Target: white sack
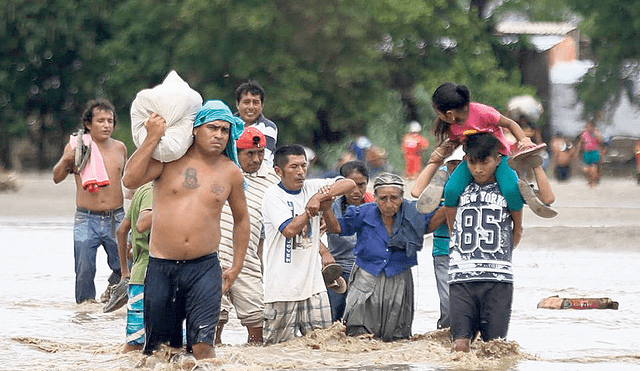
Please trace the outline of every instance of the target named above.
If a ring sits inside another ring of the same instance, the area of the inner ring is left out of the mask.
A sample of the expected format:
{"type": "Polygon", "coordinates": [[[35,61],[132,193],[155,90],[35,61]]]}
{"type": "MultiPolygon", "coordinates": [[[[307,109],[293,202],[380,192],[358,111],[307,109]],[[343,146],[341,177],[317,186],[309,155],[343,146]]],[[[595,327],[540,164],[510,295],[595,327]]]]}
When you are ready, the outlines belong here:
{"type": "Polygon", "coordinates": [[[169,162],[177,160],[185,154],[192,142],[193,121],[198,110],[202,106],[203,100],[200,94],[191,88],[175,71],[171,71],[162,83],[150,89],[146,89],[139,92],[133,102],[130,110],[132,135],[134,144],[139,147],[146,137],[147,133],[145,126],[145,122],[150,116],[154,112],[163,117],[167,124],[166,131],[152,155],[154,159],[163,162],[169,162]]]}
{"type": "Polygon", "coordinates": [[[544,110],[542,104],[532,97],[527,95],[522,96],[517,96],[509,100],[507,107],[507,116],[514,120],[519,120],[520,116],[524,116],[529,123],[535,124],[540,118],[544,110]]]}

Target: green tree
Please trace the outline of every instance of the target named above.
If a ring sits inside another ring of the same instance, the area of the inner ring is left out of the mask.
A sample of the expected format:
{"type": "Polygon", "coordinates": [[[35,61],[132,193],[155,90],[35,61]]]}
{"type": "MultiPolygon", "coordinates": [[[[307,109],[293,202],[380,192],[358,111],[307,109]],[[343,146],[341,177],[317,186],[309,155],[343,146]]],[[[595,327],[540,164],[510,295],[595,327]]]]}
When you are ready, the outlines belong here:
{"type": "MultiPolygon", "coordinates": [[[[491,21],[479,16],[479,9],[466,2],[444,1],[409,3],[384,1],[370,3],[377,8],[373,12],[377,26],[385,31],[377,49],[383,52],[385,65],[390,77],[390,86],[393,90],[388,94],[380,112],[369,124],[364,132],[376,143],[387,149],[391,164],[399,170],[403,164],[398,144],[402,135],[407,129],[406,122],[416,120],[423,123],[423,133],[429,135],[434,114],[430,104],[431,95],[437,86],[446,81],[451,81],[468,85],[472,92],[472,98],[504,110],[508,99],[516,95],[534,94],[535,88],[522,86],[516,63],[506,70],[495,49],[491,21]]],[[[340,151],[330,150],[334,160],[340,151]]]]}
{"type": "Polygon", "coordinates": [[[577,21],[578,17],[576,12],[569,4],[567,0],[503,0],[493,11],[492,16],[501,18],[509,15],[516,16],[521,19],[526,19],[533,22],[558,22],[577,21]]]}
{"type": "Polygon", "coordinates": [[[640,57],[640,45],[638,41],[640,37],[640,3],[633,1],[615,1],[609,2],[590,0],[568,0],[577,13],[584,17],[579,26],[581,31],[590,38],[596,64],[587,74],[578,85],[578,97],[584,104],[584,115],[593,118],[608,107],[615,106],[623,94],[627,95],[631,102],[638,103],[634,89],[634,80],[637,80],[638,64],[640,57]]]}
{"type": "MultiPolygon", "coordinates": [[[[365,125],[381,115],[392,91],[400,91],[399,99],[407,106],[417,105],[410,95],[415,86],[431,79],[433,88],[442,80],[442,73],[447,72],[458,81],[481,86],[497,83],[487,94],[497,91],[504,95],[518,86],[500,69],[487,41],[486,25],[461,5],[444,1],[426,2],[419,0],[400,2],[387,0],[365,1],[289,1],[261,2],[252,0],[211,2],[200,0],[171,1],[160,8],[155,1],[124,2],[117,10],[115,36],[103,49],[103,53],[112,59],[107,85],[108,91],[121,92],[123,109],[139,89],[158,83],[169,70],[174,68],[207,99],[220,98],[233,105],[233,89],[245,79],[257,79],[267,89],[266,114],[280,124],[282,141],[310,141],[334,140],[352,132],[363,132],[365,125]],[[457,45],[447,47],[445,38],[456,39],[457,45]],[[149,40],[154,40],[153,47],[149,47],[149,40]]],[[[409,109],[406,119],[417,118],[420,106],[409,109]]],[[[483,89],[476,89],[481,98],[483,89]]]]}
{"type": "Polygon", "coordinates": [[[100,94],[116,103],[120,123],[114,136],[130,144],[128,111],[137,91],[159,84],[170,70],[174,69],[207,99],[222,99],[233,107],[235,86],[248,79],[258,80],[267,91],[265,114],[280,126],[280,143],[297,142],[319,146],[329,142],[346,142],[351,135],[366,134],[378,141],[394,159],[399,159],[398,143],[408,121],[417,119],[427,126],[433,117],[429,96],[438,84],[448,80],[466,84],[472,89],[474,99],[502,108],[510,96],[529,90],[522,87],[514,67],[503,63],[494,49],[491,20],[479,15],[486,2],[445,0],[368,0],[313,0],[302,2],[291,0],[260,1],[254,0],[123,0],[107,3],[99,0],[88,7],[76,0],[48,0],[35,4],[7,0],[0,6],[1,40],[0,105],[6,109],[2,110],[2,145],[5,149],[10,137],[25,136],[58,155],[66,141],[63,136],[74,128],[85,101],[100,94]]]}
{"type": "Polygon", "coordinates": [[[191,82],[197,81],[197,75],[191,75],[187,69],[180,67],[187,64],[189,57],[183,52],[182,37],[188,27],[182,23],[177,14],[185,1],[174,1],[128,0],[115,4],[110,22],[113,36],[103,43],[98,51],[101,58],[106,61],[103,73],[105,77],[104,91],[108,96],[113,97],[113,102],[123,122],[130,123],[129,111],[130,106],[138,91],[160,84],[165,76],[173,69],[178,70],[179,74],[191,82]]]}
{"type": "Polygon", "coordinates": [[[27,138],[36,145],[37,150],[31,157],[32,163],[26,164],[42,169],[51,165],[52,159],[60,154],[65,142],[64,136],[78,126],[78,117],[88,99],[100,94],[99,89],[102,79],[100,62],[96,58],[96,50],[101,42],[110,37],[108,23],[110,2],[94,1],[88,6],[72,0],[52,0],[33,2],[6,0],[0,6],[0,95],[0,118],[1,122],[0,164],[9,165],[10,143],[17,138],[27,138]]]}
{"type": "Polygon", "coordinates": [[[561,0],[505,0],[497,9],[496,14],[517,13],[533,21],[579,21],[579,27],[582,34],[589,37],[596,64],[583,78],[577,86],[578,98],[584,105],[583,114],[587,120],[599,116],[609,108],[616,106],[622,96],[626,94],[631,102],[638,102],[634,88],[634,80],[637,80],[638,62],[640,58],[640,46],[637,41],[640,36],[640,25],[638,21],[640,14],[640,3],[631,1],[561,0]]]}
{"type": "Polygon", "coordinates": [[[436,46],[440,48],[440,54],[435,46],[431,51],[438,56],[432,59],[432,68],[424,72],[422,79],[416,87],[422,89],[423,106],[428,107],[429,118],[435,117],[431,111],[430,101],[424,102],[441,82],[451,81],[468,86],[472,94],[472,99],[495,107],[500,110],[505,111],[508,100],[515,95],[528,94],[534,94],[535,89],[522,85],[521,78],[516,63],[506,63],[501,58],[493,32],[493,19],[481,15],[486,6],[485,2],[476,1],[470,2],[456,2],[450,1],[445,8],[440,9],[440,13],[429,26],[437,31],[435,35],[436,46]]]}
{"type": "Polygon", "coordinates": [[[233,106],[235,86],[248,79],[255,79],[265,87],[267,93],[265,113],[280,125],[282,141],[311,141],[317,137],[331,137],[335,127],[366,122],[371,108],[384,90],[385,76],[380,54],[375,48],[375,42],[380,39],[380,31],[371,26],[366,9],[367,2],[315,1],[300,2],[292,1],[261,2],[257,1],[218,1],[188,0],[167,2],[166,7],[159,7],[156,1],[124,2],[117,10],[116,35],[102,50],[103,55],[112,59],[107,81],[107,90],[119,96],[118,103],[122,109],[132,100],[138,90],[156,84],[173,68],[207,99],[221,99],[233,106]],[[155,40],[152,47],[149,40],[155,40]]]}

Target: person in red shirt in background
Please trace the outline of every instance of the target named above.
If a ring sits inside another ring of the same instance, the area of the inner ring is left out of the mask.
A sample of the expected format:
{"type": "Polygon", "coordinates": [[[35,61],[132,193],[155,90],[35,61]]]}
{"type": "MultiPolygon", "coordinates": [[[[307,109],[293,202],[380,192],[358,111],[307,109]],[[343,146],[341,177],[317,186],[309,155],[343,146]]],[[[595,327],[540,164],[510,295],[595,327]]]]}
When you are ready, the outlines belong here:
{"type": "Polygon", "coordinates": [[[421,162],[421,155],[423,151],[427,151],[430,145],[429,140],[420,134],[421,126],[418,122],[414,121],[410,123],[409,132],[404,135],[402,141],[402,149],[404,157],[404,177],[411,180],[416,179],[422,167],[421,162]]]}

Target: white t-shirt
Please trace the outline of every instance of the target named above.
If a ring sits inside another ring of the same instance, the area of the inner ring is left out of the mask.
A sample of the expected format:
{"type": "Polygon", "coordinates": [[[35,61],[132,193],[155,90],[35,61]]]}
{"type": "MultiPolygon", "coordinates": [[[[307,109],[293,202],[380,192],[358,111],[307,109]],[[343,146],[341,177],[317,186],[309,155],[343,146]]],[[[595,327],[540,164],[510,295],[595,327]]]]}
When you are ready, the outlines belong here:
{"type": "Polygon", "coordinates": [[[284,301],[298,301],[305,300],[315,294],[326,291],[321,271],[322,264],[319,252],[320,236],[320,217],[316,216],[310,219],[302,233],[291,239],[286,238],[281,232],[291,219],[305,212],[306,205],[310,198],[323,186],[333,184],[336,179],[311,179],[305,181],[301,190],[296,192],[286,190],[279,184],[272,185],[265,193],[262,205],[262,212],[264,220],[265,236],[263,251],[264,273],[264,302],[268,303],[284,301]]]}

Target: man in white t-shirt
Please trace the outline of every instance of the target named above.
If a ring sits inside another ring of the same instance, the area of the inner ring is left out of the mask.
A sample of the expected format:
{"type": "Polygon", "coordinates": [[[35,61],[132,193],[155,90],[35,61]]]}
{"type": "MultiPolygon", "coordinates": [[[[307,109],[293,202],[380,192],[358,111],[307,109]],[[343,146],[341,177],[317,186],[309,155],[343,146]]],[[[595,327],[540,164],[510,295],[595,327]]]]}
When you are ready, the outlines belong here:
{"type": "Polygon", "coordinates": [[[278,148],[274,154],[275,171],[281,179],[280,183],[271,186],[265,193],[262,206],[265,234],[263,258],[264,266],[264,300],[265,306],[263,335],[265,344],[273,344],[293,339],[298,331],[303,335],[318,328],[327,328],[331,323],[331,315],[330,306],[322,273],[322,260],[329,260],[325,255],[330,254],[326,247],[321,248],[320,237],[320,212],[331,207],[331,200],[335,197],[351,192],[356,186],[351,179],[319,179],[305,180],[307,168],[307,161],[304,149],[298,145],[287,145],[278,148]]]}

